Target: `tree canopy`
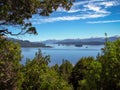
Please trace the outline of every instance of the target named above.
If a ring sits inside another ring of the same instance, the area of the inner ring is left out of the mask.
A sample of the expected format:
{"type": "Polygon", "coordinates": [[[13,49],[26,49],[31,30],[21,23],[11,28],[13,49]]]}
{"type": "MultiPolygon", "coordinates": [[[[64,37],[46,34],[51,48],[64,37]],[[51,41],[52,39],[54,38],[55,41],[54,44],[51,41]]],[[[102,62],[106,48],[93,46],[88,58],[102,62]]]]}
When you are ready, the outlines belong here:
{"type": "Polygon", "coordinates": [[[34,14],[38,14],[42,16],[49,16],[53,11],[57,10],[58,7],[61,7],[67,10],[69,10],[72,5],[72,2],[75,0],[0,0],[0,34],[3,35],[8,34],[13,35],[25,34],[26,33],[33,34],[37,34],[35,27],[33,27],[31,22],[28,20],[33,17],[31,16],[34,14]],[[19,33],[15,33],[15,34],[14,33],[9,31],[6,27],[6,25],[20,25],[21,27],[21,31],[19,33]]]}
{"type": "Polygon", "coordinates": [[[22,74],[21,76],[20,67],[21,67],[20,63],[21,57],[21,53],[19,44],[15,43],[14,43],[11,41],[9,41],[1,37],[0,38],[0,89],[3,90],[9,90],[7,89],[12,90],[16,90],[16,88],[18,88],[20,84],[21,79],[20,81],[22,74]]]}
{"type": "Polygon", "coordinates": [[[106,40],[107,41],[104,48],[103,49],[102,48],[103,52],[102,54],[97,56],[96,61],[94,58],[90,57],[85,58],[81,58],[74,67],[71,74],[69,81],[71,83],[72,83],[74,90],[120,90],[120,46],[119,48],[120,43],[120,39],[116,40],[118,41],[113,42],[109,42],[106,40]]]}

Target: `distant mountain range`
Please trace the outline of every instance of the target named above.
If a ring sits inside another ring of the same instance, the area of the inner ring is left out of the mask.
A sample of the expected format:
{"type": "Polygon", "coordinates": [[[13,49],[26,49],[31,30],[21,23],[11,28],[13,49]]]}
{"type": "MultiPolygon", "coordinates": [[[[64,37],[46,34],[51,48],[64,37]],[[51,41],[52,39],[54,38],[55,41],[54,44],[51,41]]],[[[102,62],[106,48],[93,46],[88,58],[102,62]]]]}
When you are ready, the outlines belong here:
{"type": "MultiPolygon", "coordinates": [[[[80,44],[80,46],[83,45],[101,45],[105,43],[105,38],[103,37],[96,37],[94,38],[80,39],[71,39],[57,40],[50,40],[42,41],[42,43],[49,44],[61,44],[70,45],[71,44],[79,46],[80,44]]],[[[108,37],[108,41],[112,41],[110,42],[117,40],[119,37],[120,39],[120,36],[111,36],[113,37],[108,37]]]]}
{"type": "Polygon", "coordinates": [[[63,40],[50,39],[50,40],[41,41],[43,42],[41,43],[48,44],[54,44],[59,42],[63,40]]]}
{"type": "Polygon", "coordinates": [[[47,45],[39,42],[31,42],[27,40],[22,40],[11,38],[7,38],[7,39],[12,41],[15,42],[19,43],[21,47],[46,47],[50,48],[52,46],[45,46],[47,45]]]}
{"type": "MultiPolygon", "coordinates": [[[[17,42],[19,43],[21,47],[46,47],[51,48],[51,46],[46,46],[46,44],[55,44],[70,45],[74,45],[80,47],[78,46],[87,45],[103,45],[105,42],[105,38],[101,37],[96,37],[94,38],[80,39],[70,39],[58,40],[52,39],[54,40],[49,40],[38,42],[31,42],[27,40],[23,40],[11,38],[7,38],[7,39],[12,41],[17,42]]],[[[120,36],[111,36],[113,37],[108,37],[108,41],[114,41],[118,39],[119,37],[120,39],[120,36]]]]}

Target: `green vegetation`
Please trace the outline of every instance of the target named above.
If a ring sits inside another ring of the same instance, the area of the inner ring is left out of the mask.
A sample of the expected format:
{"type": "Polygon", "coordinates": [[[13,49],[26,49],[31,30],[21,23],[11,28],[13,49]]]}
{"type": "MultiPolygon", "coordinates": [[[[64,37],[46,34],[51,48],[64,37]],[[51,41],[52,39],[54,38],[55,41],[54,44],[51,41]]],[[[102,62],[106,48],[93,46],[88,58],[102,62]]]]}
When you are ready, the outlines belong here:
{"type": "Polygon", "coordinates": [[[27,61],[25,66],[23,66],[22,71],[24,75],[22,76],[24,76],[24,80],[21,87],[22,90],[70,90],[70,88],[66,81],[58,75],[58,74],[55,70],[50,68],[51,67],[48,67],[49,60],[49,56],[47,56],[43,57],[40,51],[41,50],[39,50],[35,57],[32,61],[29,60],[27,61]]]}
{"type": "Polygon", "coordinates": [[[38,42],[31,42],[27,40],[22,40],[10,38],[7,38],[7,39],[16,43],[19,43],[21,47],[40,47],[49,48],[53,48],[50,46],[46,46],[45,44],[38,42]]]}
{"type": "Polygon", "coordinates": [[[120,39],[114,42],[107,42],[106,41],[105,46],[102,50],[103,50],[103,54],[102,55],[98,55],[96,59],[92,57],[85,57],[80,59],[74,66],[67,60],[63,60],[63,62],[60,66],[58,65],[57,64],[51,67],[48,65],[50,61],[50,56],[43,56],[40,50],[36,53],[34,59],[32,60],[27,59],[25,66],[20,64],[21,57],[21,53],[20,49],[19,44],[7,40],[3,37],[1,35],[0,40],[0,89],[3,90],[120,90],[120,43],[120,39]]]}
{"type": "Polygon", "coordinates": [[[101,86],[103,89],[104,90],[119,90],[120,88],[120,39],[115,42],[114,43],[108,42],[105,44],[105,48],[103,50],[103,55],[99,56],[97,60],[102,64],[101,81],[100,79],[101,86]]]}
{"type": "Polygon", "coordinates": [[[74,90],[101,90],[96,88],[98,88],[98,84],[100,80],[101,69],[102,69],[101,63],[100,63],[96,61],[95,61],[93,57],[89,57],[87,58],[83,58],[79,61],[78,62],[74,67],[72,71],[70,79],[70,84],[71,82],[74,88],[74,90]]]}
{"type": "Polygon", "coordinates": [[[19,44],[11,42],[12,41],[7,41],[7,40],[3,38],[5,37],[0,37],[0,89],[3,90],[13,90],[17,88],[18,88],[21,83],[21,79],[22,73],[20,70],[21,66],[20,63],[21,57],[21,53],[20,49],[19,44]]]}

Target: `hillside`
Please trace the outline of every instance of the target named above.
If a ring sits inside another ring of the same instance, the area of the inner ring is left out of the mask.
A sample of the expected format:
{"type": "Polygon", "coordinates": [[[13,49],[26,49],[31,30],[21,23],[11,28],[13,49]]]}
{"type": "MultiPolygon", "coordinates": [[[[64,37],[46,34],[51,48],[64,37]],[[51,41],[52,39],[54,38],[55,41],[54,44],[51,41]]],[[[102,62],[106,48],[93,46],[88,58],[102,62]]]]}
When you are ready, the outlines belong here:
{"type": "MultiPolygon", "coordinates": [[[[63,44],[68,45],[72,44],[77,45],[103,45],[105,42],[105,38],[103,37],[95,37],[97,38],[93,38],[79,39],[71,39],[57,40],[49,40],[43,41],[43,43],[47,43],[58,44],[63,44]]],[[[120,36],[111,36],[113,37],[108,37],[108,41],[112,41],[110,42],[117,40],[119,37],[120,39],[120,36]]]]}
{"type": "Polygon", "coordinates": [[[8,38],[8,40],[12,40],[11,41],[19,43],[21,47],[46,47],[50,48],[52,46],[45,46],[47,45],[39,42],[31,42],[27,40],[21,40],[12,38],[8,38]]]}

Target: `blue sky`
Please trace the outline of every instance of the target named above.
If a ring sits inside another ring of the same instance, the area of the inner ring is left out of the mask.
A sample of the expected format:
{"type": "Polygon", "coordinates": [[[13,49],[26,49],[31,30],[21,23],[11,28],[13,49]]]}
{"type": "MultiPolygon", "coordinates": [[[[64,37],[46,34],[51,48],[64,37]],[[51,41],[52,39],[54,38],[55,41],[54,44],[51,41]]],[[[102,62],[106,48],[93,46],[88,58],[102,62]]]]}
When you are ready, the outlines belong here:
{"type": "MultiPolygon", "coordinates": [[[[104,33],[107,33],[108,35],[109,36],[120,35],[120,0],[76,0],[76,1],[73,5],[69,11],[66,11],[62,8],[58,8],[58,10],[54,12],[48,17],[44,17],[37,15],[33,15],[33,18],[29,19],[36,28],[38,33],[38,35],[30,35],[18,36],[19,39],[21,39],[33,41],[41,41],[49,39],[69,39],[81,38],[100,37],[104,37],[104,33]]],[[[11,28],[14,32],[14,28],[12,27],[11,28]]]]}

